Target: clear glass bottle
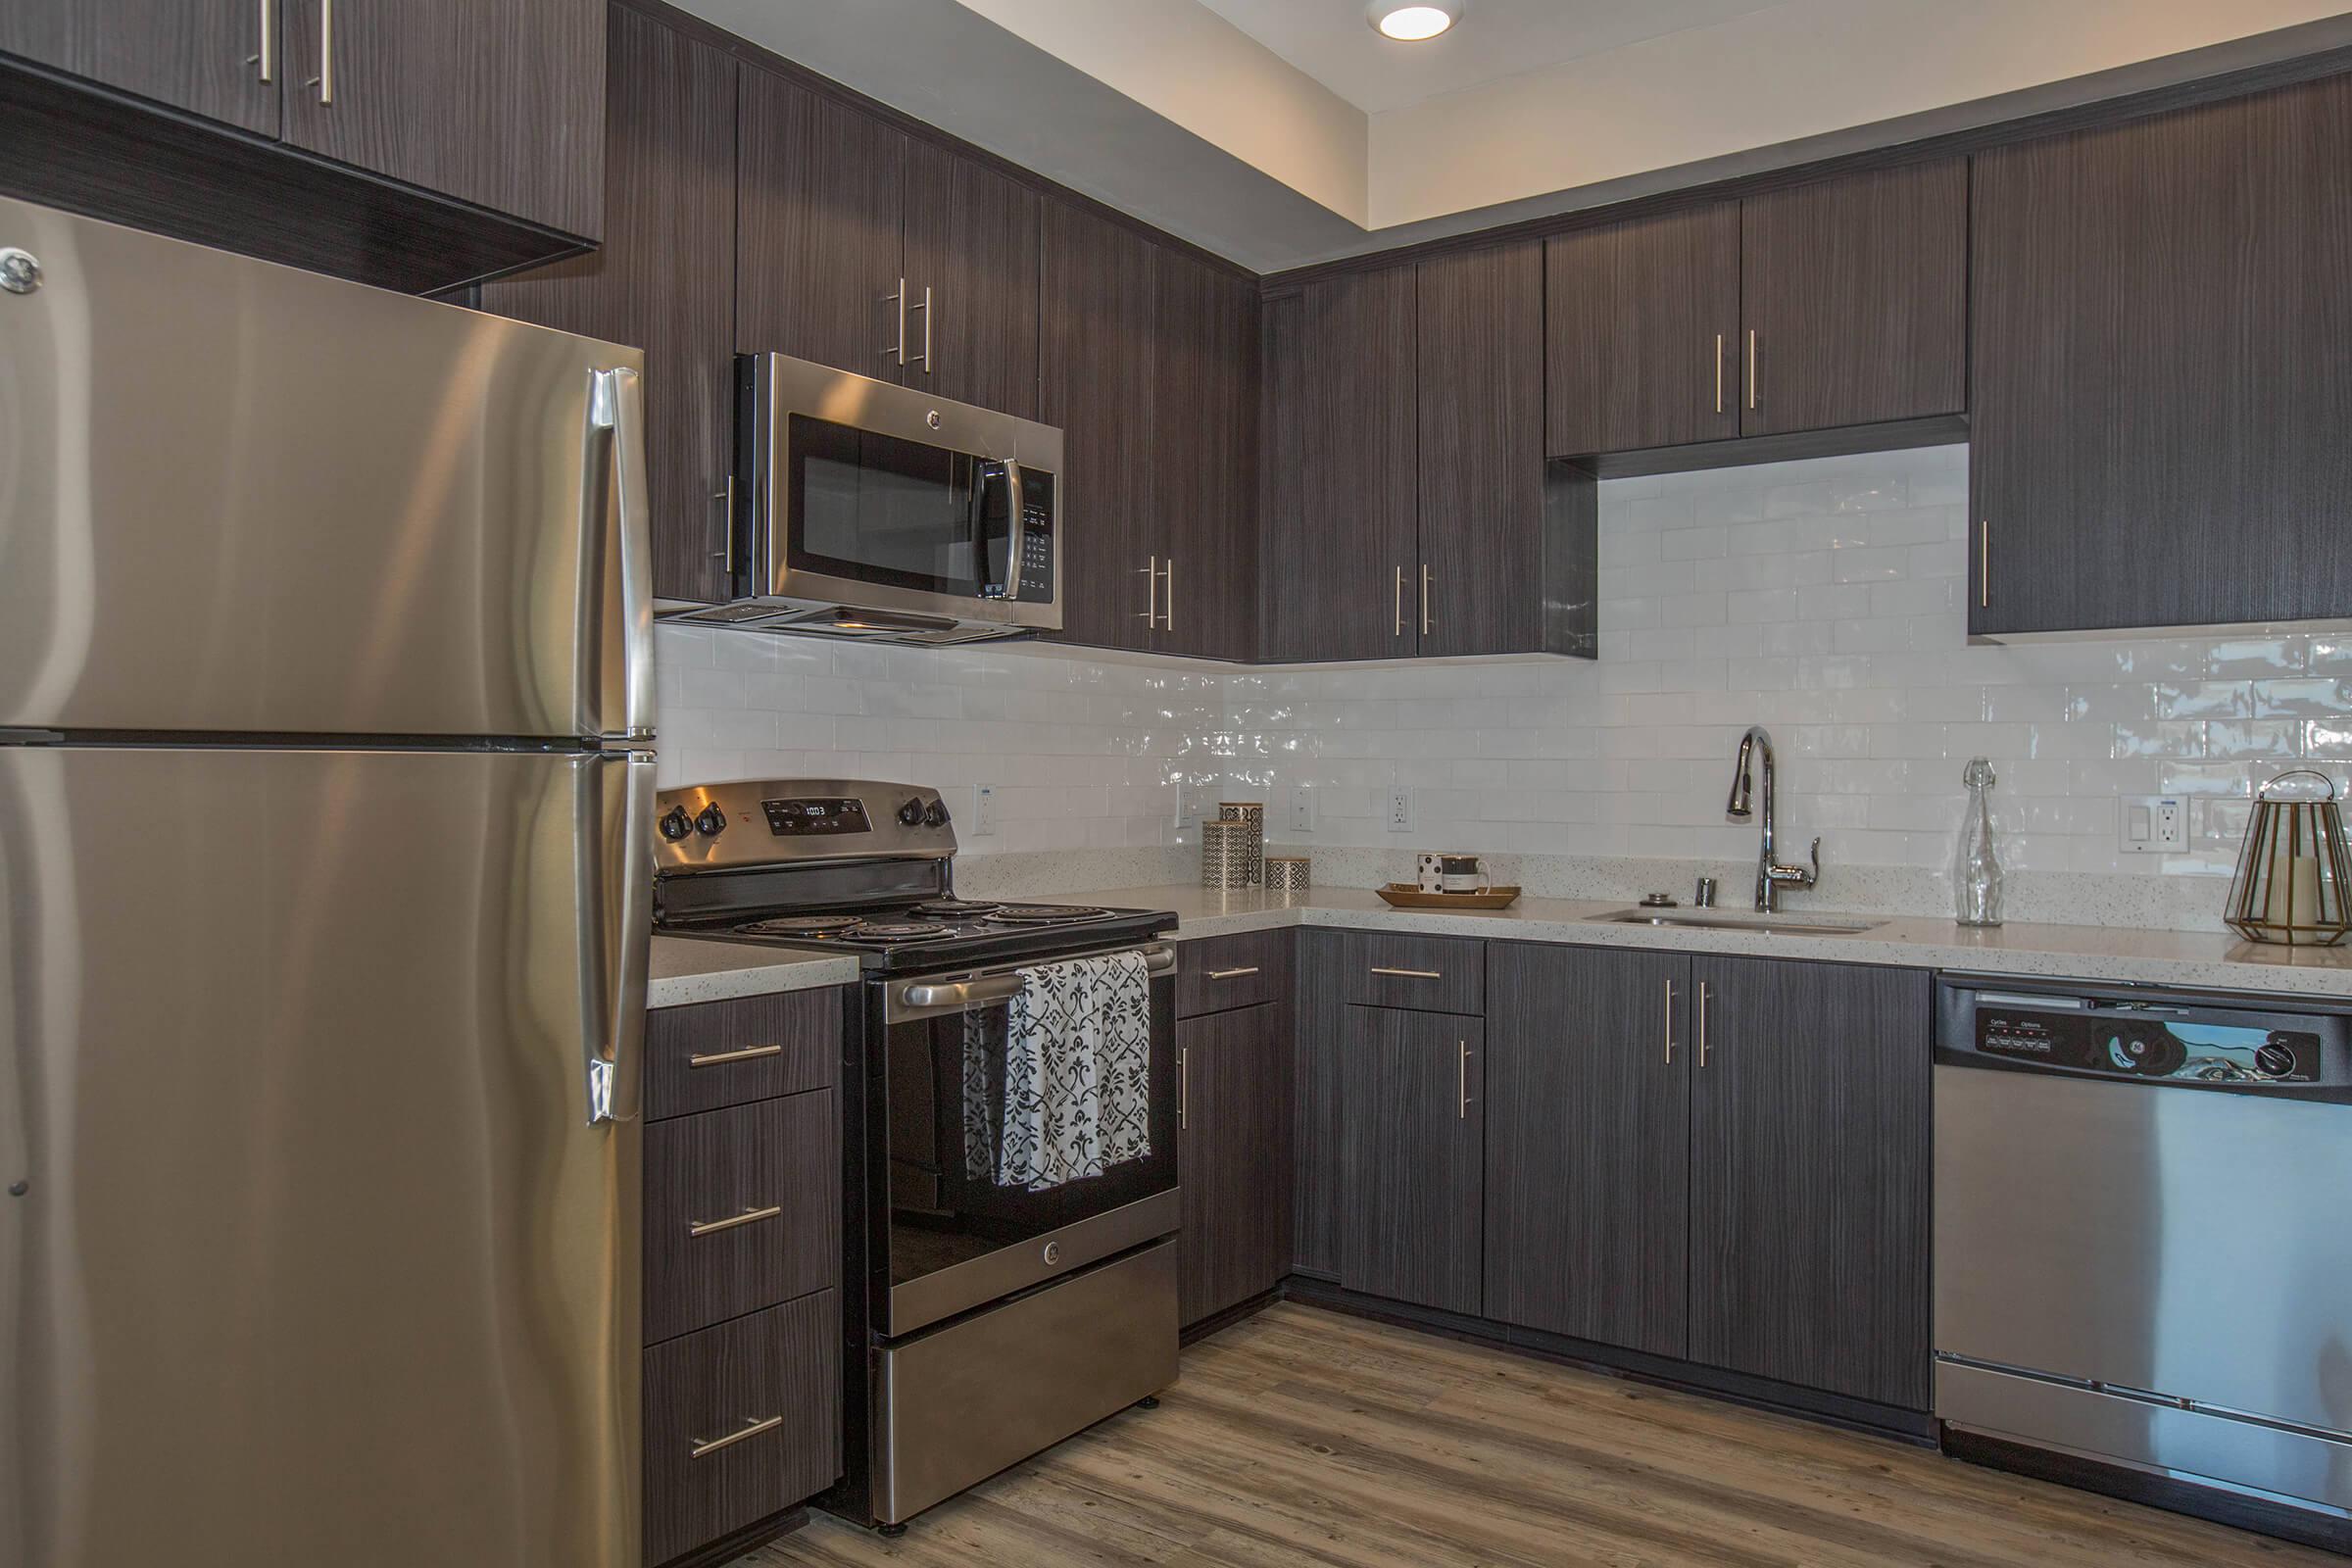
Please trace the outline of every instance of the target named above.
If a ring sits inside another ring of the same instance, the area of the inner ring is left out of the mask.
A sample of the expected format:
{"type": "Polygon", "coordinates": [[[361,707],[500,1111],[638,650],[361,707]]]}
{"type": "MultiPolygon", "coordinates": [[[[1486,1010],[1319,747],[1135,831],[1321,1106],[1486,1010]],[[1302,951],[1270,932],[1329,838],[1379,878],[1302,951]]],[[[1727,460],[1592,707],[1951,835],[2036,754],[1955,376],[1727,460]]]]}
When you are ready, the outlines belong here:
{"type": "Polygon", "coordinates": [[[2002,922],[2002,874],[1990,823],[1988,794],[1995,782],[1995,773],[1985,758],[1973,759],[1964,769],[1963,782],[1971,792],[1959,835],[1953,874],[1957,922],[1965,927],[1998,927],[2002,922]]]}

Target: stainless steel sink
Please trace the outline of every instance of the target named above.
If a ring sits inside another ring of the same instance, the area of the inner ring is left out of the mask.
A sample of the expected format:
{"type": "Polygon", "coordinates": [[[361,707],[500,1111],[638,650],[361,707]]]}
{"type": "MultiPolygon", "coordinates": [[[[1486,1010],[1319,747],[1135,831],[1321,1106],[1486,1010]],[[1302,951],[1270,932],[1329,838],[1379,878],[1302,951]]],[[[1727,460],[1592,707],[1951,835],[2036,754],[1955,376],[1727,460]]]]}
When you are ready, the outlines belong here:
{"type": "Polygon", "coordinates": [[[1696,928],[1745,931],[1760,934],[1817,935],[1826,936],[1854,935],[1874,930],[1888,923],[1886,919],[1862,920],[1793,917],[1781,914],[1746,914],[1724,910],[1629,908],[1587,917],[1588,921],[1665,928],[1696,928]]]}

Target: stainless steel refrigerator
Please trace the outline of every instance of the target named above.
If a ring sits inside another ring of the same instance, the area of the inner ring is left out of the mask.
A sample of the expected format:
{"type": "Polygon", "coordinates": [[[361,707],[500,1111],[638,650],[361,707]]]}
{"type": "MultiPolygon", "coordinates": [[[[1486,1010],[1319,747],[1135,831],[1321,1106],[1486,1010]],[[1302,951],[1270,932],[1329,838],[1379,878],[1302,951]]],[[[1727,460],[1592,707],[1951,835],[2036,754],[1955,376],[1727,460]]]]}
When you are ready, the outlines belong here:
{"type": "Polygon", "coordinates": [[[0,199],[0,1568],[334,1564],[348,1568],[639,1568],[637,1098],[650,906],[653,687],[639,354],[0,199]]]}

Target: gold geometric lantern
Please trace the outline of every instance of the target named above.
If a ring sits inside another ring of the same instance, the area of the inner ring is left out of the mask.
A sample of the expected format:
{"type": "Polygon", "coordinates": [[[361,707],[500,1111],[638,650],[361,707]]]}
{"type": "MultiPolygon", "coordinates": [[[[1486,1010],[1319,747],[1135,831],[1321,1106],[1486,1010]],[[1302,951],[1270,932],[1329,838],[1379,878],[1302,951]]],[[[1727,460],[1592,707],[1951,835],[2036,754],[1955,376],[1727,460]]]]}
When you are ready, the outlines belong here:
{"type": "Polygon", "coordinates": [[[2257,793],[2252,818],[2230,891],[2225,921],[2250,941],[2292,946],[2332,946],[2352,931],[2352,859],[2332,780],[2311,769],[2296,769],[2277,776],[2257,793]],[[2322,792],[2286,781],[2300,778],[2317,780],[2322,792]]]}

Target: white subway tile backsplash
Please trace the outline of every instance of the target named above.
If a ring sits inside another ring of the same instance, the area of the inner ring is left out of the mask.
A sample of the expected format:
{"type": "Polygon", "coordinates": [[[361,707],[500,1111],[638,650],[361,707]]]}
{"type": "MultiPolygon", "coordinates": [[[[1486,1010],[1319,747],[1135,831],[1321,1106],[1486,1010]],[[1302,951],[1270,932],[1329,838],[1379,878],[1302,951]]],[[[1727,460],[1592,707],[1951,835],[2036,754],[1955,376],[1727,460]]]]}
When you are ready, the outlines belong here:
{"type": "MultiPolygon", "coordinates": [[[[2019,872],[2108,876],[2127,887],[2160,873],[2227,874],[2257,785],[2289,765],[2352,773],[2352,638],[2266,634],[1972,647],[1965,642],[1967,453],[1954,447],[1605,482],[1600,489],[1600,662],[1523,660],[1251,670],[1029,645],[958,650],[891,649],[668,625],[659,628],[664,784],[751,774],[879,775],[959,790],[998,785],[1002,831],[963,842],[967,855],[1053,849],[1169,850],[1197,837],[1175,820],[1181,793],[1263,799],[1283,823],[1291,790],[1314,791],[1316,830],[1296,849],[1396,851],[1438,844],[1502,855],[1737,862],[1754,856],[1754,827],[1727,822],[1723,809],[1738,736],[1753,721],[1774,729],[1784,843],[1821,836],[1835,900],[1838,865],[1941,875],[1966,799],[1958,775],[1971,756],[1993,760],[1995,827],[2019,872]],[[2121,855],[2116,842],[2121,797],[2164,793],[2192,798],[2190,853],[2172,857],[2121,855]],[[1386,797],[1397,786],[1414,792],[1415,832],[1387,831],[1386,797]]],[[[2132,900],[2137,918],[2203,918],[2218,895],[2132,900]]]]}

